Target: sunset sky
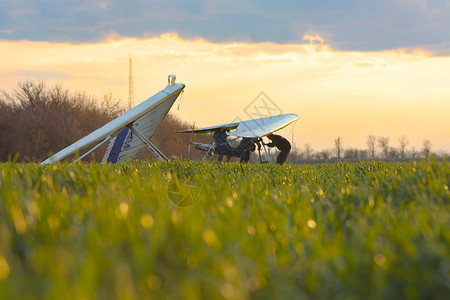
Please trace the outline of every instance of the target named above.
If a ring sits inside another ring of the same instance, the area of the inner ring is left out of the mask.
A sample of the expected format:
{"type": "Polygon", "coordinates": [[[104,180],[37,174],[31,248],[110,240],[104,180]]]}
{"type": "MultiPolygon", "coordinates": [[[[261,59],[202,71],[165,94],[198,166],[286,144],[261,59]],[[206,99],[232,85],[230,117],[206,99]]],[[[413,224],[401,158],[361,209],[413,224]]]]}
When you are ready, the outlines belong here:
{"type": "Polygon", "coordinates": [[[178,82],[186,83],[185,93],[171,111],[189,123],[195,122],[197,127],[225,123],[254,116],[254,104],[261,103],[261,97],[267,97],[278,113],[297,113],[301,119],[282,133],[300,149],[307,143],[317,150],[334,147],[334,138],[340,136],[345,147],[365,148],[368,134],[390,137],[390,146],[397,146],[400,135],[406,135],[410,141],[408,148],[421,149],[424,138],[431,141],[433,151],[442,150],[450,151],[450,17],[450,2],[437,0],[342,1],[158,1],[11,1],[0,0],[0,90],[11,91],[21,81],[32,79],[44,80],[51,84],[58,83],[72,91],[82,91],[101,99],[103,94],[110,92],[126,106],[128,94],[128,57],[132,54],[136,104],[153,95],[167,84],[167,75],[175,73],[178,82]]]}

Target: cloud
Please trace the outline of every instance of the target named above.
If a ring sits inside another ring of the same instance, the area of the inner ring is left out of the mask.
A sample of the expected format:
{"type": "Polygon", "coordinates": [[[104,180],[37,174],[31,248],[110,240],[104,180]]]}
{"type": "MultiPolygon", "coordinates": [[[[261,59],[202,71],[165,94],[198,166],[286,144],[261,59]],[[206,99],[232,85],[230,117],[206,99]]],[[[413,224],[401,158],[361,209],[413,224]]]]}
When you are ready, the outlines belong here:
{"type": "Polygon", "coordinates": [[[320,36],[318,35],[311,35],[305,34],[303,38],[305,40],[310,42],[311,43],[318,42],[322,44],[326,41],[320,36]]]}
{"type": "Polygon", "coordinates": [[[259,0],[242,1],[238,0],[194,0],[190,1],[174,0],[169,1],[87,0],[71,1],[49,0],[45,1],[29,0],[3,0],[0,4],[0,39],[11,40],[53,41],[78,43],[102,41],[111,36],[146,38],[169,32],[176,32],[183,38],[190,39],[200,37],[213,42],[258,42],[295,43],[301,41],[305,34],[313,36],[317,34],[323,37],[336,48],[342,50],[369,51],[404,48],[422,48],[440,55],[450,55],[449,43],[450,39],[450,3],[446,0],[350,0],[336,1],[332,0],[310,1],[289,0],[285,1],[259,0]]]}

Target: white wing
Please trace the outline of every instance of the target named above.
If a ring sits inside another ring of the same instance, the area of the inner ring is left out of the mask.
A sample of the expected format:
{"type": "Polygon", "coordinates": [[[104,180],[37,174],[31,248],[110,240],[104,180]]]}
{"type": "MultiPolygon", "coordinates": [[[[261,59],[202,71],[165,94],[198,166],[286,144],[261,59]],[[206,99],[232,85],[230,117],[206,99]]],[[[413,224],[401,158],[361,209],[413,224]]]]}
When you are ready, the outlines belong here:
{"type": "Polygon", "coordinates": [[[299,119],[299,116],[295,114],[284,114],[280,115],[274,116],[264,118],[256,119],[240,122],[238,127],[234,130],[227,133],[227,135],[231,136],[251,138],[264,137],[285,127],[299,119]]]}
{"type": "MultiPolygon", "coordinates": [[[[172,105],[185,86],[184,84],[171,83],[164,89],[132,109],[98,129],[69,146],[63,149],[40,164],[42,165],[54,163],[92,144],[100,141],[111,136],[113,138],[110,144],[115,141],[123,130],[130,130],[126,126],[134,123],[139,123],[141,127],[145,128],[146,135],[149,139],[154,133],[166,115],[172,105]]],[[[131,142],[127,147],[140,150],[144,145],[137,146],[135,141],[131,138],[131,142]]],[[[126,157],[129,158],[133,153],[137,154],[133,151],[127,152],[126,157]]]]}
{"type": "MultiPolygon", "coordinates": [[[[108,162],[112,163],[129,161],[145,146],[140,139],[126,126],[122,131],[111,140],[103,158],[102,162],[108,162]]],[[[139,118],[132,125],[149,140],[152,137],[165,117],[179,95],[177,94],[167,99],[139,118]]]]}
{"type": "Polygon", "coordinates": [[[213,126],[196,129],[185,130],[177,131],[179,133],[203,133],[214,132],[220,130],[228,129],[229,130],[235,129],[239,126],[239,122],[234,122],[236,123],[231,123],[213,126]]]}
{"type": "Polygon", "coordinates": [[[219,125],[201,128],[191,130],[187,130],[177,131],[180,133],[202,133],[213,132],[224,129],[233,130],[227,133],[227,135],[231,136],[253,138],[266,136],[283,128],[287,126],[300,118],[295,114],[283,114],[280,115],[238,122],[219,125]]]}

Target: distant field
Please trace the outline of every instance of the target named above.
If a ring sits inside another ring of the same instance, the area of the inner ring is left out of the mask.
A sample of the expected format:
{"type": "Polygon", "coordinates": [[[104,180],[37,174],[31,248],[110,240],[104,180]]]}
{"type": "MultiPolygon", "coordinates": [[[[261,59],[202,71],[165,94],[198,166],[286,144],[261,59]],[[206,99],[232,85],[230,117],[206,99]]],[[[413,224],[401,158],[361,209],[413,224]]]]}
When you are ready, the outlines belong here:
{"type": "Polygon", "coordinates": [[[41,167],[34,164],[0,164],[0,299],[52,298],[57,299],[128,298],[153,299],[447,299],[450,294],[450,166],[448,162],[425,162],[401,163],[371,162],[306,165],[246,165],[174,161],[166,163],[136,163],[132,165],[60,165],[41,167]]]}

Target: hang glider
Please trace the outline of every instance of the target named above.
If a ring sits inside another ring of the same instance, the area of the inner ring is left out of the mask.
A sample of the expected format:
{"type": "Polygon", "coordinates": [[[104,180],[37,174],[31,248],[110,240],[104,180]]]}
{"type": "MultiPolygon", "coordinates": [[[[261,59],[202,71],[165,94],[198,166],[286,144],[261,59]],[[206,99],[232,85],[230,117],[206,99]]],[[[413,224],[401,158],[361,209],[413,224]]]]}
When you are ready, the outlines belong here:
{"type": "Polygon", "coordinates": [[[214,132],[214,142],[210,144],[192,142],[198,150],[206,151],[204,159],[209,155],[217,154],[220,162],[225,154],[229,161],[231,157],[240,157],[242,162],[248,161],[249,151],[254,151],[258,146],[260,161],[262,162],[260,149],[263,148],[266,154],[266,158],[270,160],[270,152],[266,150],[266,145],[261,138],[266,137],[271,137],[273,133],[278,131],[298,120],[299,116],[295,114],[283,114],[279,115],[262,118],[219,125],[195,129],[178,131],[180,133],[189,133],[194,134],[214,132]],[[236,147],[231,147],[230,142],[242,137],[240,144],[236,147]],[[227,136],[237,137],[227,141],[227,136]]]}
{"type": "Polygon", "coordinates": [[[299,119],[298,115],[294,114],[283,114],[279,115],[262,118],[219,125],[214,126],[195,129],[178,131],[180,133],[194,133],[192,134],[214,132],[222,130],[226,130],[228,136],[232,136],[246,138],[258,138],[266,136],[275,132],[291,124],[299,119]]]}
{"type": "Polygon", "coordinates": [[[168,78],[169,83],[167,87],[135,107],[98,129],[69,146],[63,149],[47,159],[41,165],[51,164],[57,162],[78,151],[96,143],[98,144],[76,160],[77,161],[81,159],[108,141],[110,142],[102,161],[103,163],[108,162],[113,163],[130,161],[145,145],[159,160],[167,160],[166,156],[149,141],[156,131],[168,113],[173,104],[184,88],[184,84],[175,83],[176,76],[170,74],[168,78]]]}

